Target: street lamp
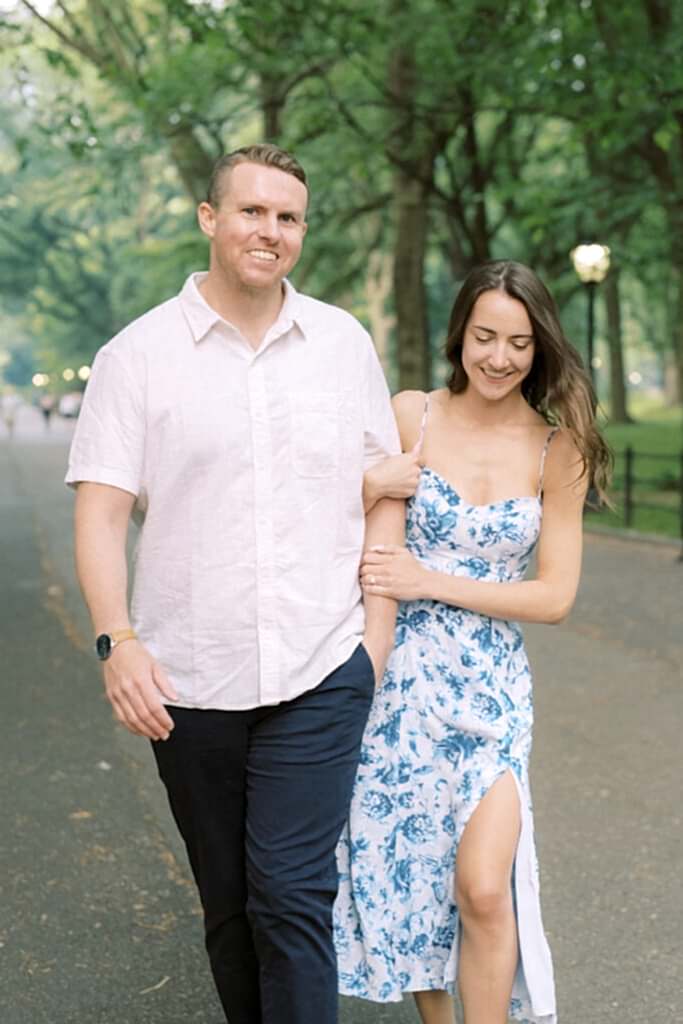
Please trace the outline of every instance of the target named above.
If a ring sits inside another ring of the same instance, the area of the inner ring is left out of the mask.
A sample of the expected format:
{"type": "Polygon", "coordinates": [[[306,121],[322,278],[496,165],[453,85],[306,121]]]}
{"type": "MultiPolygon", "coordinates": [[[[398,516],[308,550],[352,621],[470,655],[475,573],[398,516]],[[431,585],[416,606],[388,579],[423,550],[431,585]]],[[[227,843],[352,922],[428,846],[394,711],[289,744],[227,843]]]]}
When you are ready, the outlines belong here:
{"type": "Polygon", "coordinates": [[[602,282],[608,273],[610,262],[610,252],[609,247],[594,243],[592,244],[582,244],[574,248],[570,254],[574,268],[581,282],[586,285],[588,300],[587,342],[587,360],[591,382],[594,382],[595,361],[594,356],[594,302],[596,285],[602,282]]]}

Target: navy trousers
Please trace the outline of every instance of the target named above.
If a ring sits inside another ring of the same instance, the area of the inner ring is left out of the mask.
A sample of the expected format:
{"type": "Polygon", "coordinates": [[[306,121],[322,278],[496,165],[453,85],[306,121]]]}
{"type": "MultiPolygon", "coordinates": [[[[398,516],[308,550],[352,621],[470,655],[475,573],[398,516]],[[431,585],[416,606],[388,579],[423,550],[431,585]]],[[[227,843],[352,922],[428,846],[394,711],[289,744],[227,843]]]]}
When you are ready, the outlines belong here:
{"type": "Polygon", "coordinates": [[[361,644],[350,658],[313,690],[280,705],[244,711],[223,711],[167,708],[176,723],[168,740],[152,743],[161,779],[166,786],[173,815],[185,842],[204,911],[205,939],[213,976],[229,1024],[337,1024],[337,971],[332,936],[332,909],[337,890],[336,845],[347,814],[364,729],[374,689],[373,665],[361,644]]]}

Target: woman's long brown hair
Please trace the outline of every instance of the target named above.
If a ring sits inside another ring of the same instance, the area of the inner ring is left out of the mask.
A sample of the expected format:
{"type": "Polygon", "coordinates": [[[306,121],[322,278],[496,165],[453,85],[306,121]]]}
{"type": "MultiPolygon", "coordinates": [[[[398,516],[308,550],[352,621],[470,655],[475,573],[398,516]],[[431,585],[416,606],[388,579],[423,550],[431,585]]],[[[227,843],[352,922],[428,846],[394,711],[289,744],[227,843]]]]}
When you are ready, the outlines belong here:
{"type": "Polygon", "coordinates": [[[485,291],[500,290],[524,304],[532,324],[535,346],[535,352],[531,370],[521,386],[526,402],[550,424],[566,430],[571,437],[582,459],[582,472],[601,503],[609,504],[607,490],[611,476],[613,457],[596,424],[597,399],[591,383],[578,353],[564,335],[555,302],[545,286],[529,267],[513,261],[490,261],[474,268],[467,276],[456,298],[449,321],[446,345],[446,356],[453,369],[447,383],[450,393],[457,394],[465,390],[468,379],[462,364],[462,350],[464,331],[477,298],[485,291]]]}

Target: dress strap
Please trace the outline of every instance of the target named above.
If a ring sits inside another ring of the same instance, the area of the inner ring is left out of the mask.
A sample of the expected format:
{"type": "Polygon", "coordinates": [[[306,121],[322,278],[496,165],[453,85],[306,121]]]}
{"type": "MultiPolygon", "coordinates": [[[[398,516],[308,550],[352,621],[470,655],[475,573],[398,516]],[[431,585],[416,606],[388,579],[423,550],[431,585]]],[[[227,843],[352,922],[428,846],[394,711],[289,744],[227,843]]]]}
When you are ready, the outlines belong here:
{"type": "Polygon", "coordinates": [[[420,428],[419,435],[416,447],[421,454],[429,410],[430,395],[426,393],[424,408],[420,428]]]}
{"type": "Polygon", "coordinates": [[[549,447],[552,440],[559,430],[559,427],[553,427],[548,434],[541,455],[539,471],[539,478],[537,492],[537,498],[541,497],[543,489],[544,473],[546,458],[549,447]]]}

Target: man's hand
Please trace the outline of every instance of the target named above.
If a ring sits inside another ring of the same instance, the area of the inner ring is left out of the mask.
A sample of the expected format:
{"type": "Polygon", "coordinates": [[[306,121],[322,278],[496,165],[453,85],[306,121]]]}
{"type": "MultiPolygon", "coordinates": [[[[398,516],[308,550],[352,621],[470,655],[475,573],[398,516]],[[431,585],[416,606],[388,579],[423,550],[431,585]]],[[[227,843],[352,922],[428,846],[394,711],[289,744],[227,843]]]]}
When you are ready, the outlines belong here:
{"type": "Polygon", "coordinates": [[[112,705],[116,719],[133,733],[154,740],[166,740],[175,725],[161,701],[161,695],[171,700],[177,700],[178,696],[161,666],[137,640],[130,640],[116,646],[111,656],[103,665],[106,694],[112,705]]]}
{"type": "Polygon", "coordinates": [[[362,642],[370,660],[373,668],[376,686],[381,682],[381,681],[392,646],[379,638],[366,633],[363,638],[362,642]]]}

